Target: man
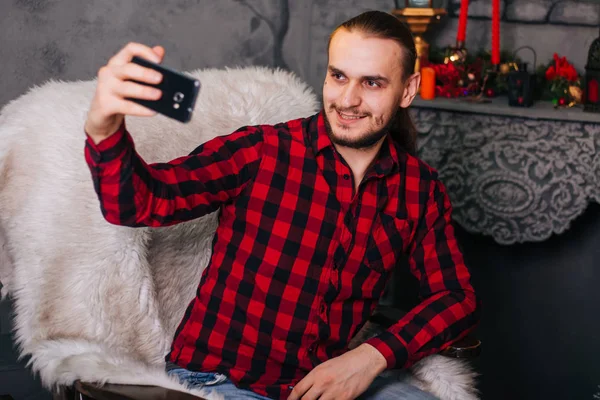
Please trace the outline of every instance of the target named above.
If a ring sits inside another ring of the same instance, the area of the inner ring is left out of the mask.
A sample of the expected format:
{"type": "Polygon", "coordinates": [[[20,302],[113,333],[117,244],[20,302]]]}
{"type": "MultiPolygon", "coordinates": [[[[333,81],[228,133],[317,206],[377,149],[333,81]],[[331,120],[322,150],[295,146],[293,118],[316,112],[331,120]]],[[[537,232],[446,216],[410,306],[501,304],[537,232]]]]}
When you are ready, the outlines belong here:
{"type": "Polygon", "coordinates": [[[411,33],[396,18],[383,12],[367,12],[342,24],[330,37],[328,70],[323,89],[324,109],[317,115],[272,126],[244,127],[227,136],[215,138],[194,150],[191,155],[163,164],[147,165],[137,154],[124,123],[124,115],[150,116],[154,113],[124,98],[157,99],[161,94],[156,90],[127,80],[156,83],[161,75],[129,62],[135,54],[159,63],[164,54],[163,48],[129,44],[100,69],[97,88],[84,129],[88,135],[86,155],[106,220],[112,223],[130,226],[162,226],[196,218],[219,209],[221,213],[210,264],[203,273],[197,294],[184,315],[167,358],[172,373],[189,382],[199,383],[233,398],[322,399],[384,398],[429,399],[433,397],[403,382],[378,377],[386,368],[404,369],[428,354],[436,353],[467,333],[476,322],[476,299],[451,226],[451,206],[444,187],[433,170],[410,154],[414,149],[414,132],[406,111],[417,92],[421,76],[412,73],[416,55],[411,33]],[[378,302],[390,273],[404,253],[408,254],[410,270],[419,280],[422,302],[386,331],[349,351],[348,342],[364,324],[378,302]]]}

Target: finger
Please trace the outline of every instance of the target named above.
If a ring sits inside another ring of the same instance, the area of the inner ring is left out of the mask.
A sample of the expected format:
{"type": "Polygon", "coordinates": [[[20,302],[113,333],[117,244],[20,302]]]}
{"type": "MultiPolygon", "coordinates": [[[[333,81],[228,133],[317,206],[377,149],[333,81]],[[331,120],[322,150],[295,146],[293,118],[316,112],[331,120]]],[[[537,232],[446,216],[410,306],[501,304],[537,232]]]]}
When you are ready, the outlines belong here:
{"type": "Polygon", "coordinates": [[[165,49],[161,46],[154,46],[152,49],[158,56],[160,60],[158,61],[161,62],[164,57],[165,51],[165,49]]]}
{"type": "Polygon", "coordinates": [[[109,60],[108,65],[123,65],[131,61],[134,56],[138,56],[144,58],[148,60],[156,63],[160,62],[160,57],[149,47],[140,43],[130,42],[124,47],[115,55],[109,60]]]}
{"type": "Polygon", "coordinates": [[[123,81],[128,80],[133,80],[145,83],[152,84],[157,84],[161,81],[163,77],[161,73],[150,68],[143,67],[137,64],[132,63],[128,63],[121,66],[116,66],[111,68],[115,77],[123,81]]]}
{"type": "Polygon", "coordinates": [[[105,101],[105,105],[103,111],[104,114],[108,116],[120,114],[122,115],[141,116],[153,116],[157,114],[156,112],[130,100],[115,98],[113,98],[109,101],[105,101]]]}
{"type": "Polygon", "coordinates": [[[287,400],[298,400],[312,387],[313,383],[313,376],[309,372],[302,380],[296,384],[294,388],[290,394],[287,400]]]}
{"type": "Polygon", "coordinates": [[[315,400],[320,399],[321,394],[325,391],[321,388],[314,385],[302,396],[301,396],[300,400],[315,400]]]}
{"type": "Polygon", "coordinates": [[[122,98],[132,98],[144,100],[158,100],[162,96],[162,92],[158,89],[145,85],[129,81],[121,82],[117,83],[113,89],[113,93],[122,98]]]}
{"type": "Polygon", "coordinates": [[[132,101],[126,100],[122,100],[122,104],[121,102],[119,108],[122,114],[132,116],[143,116],[147,117],[156,115],[156,112],[143,106],[132,101]]]}

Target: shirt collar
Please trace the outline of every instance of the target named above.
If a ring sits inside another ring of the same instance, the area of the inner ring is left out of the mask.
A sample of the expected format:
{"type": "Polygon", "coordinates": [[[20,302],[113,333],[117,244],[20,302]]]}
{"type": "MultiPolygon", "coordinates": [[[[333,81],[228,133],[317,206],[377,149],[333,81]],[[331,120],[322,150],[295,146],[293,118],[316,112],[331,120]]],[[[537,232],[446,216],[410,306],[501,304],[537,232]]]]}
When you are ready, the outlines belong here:
{"type": "MultiPolygon", "coordinates": [[[[373,166],[370,170],[373,171],[374,175],[380,177],[385,176],[397,170],[398,162],[398,151],[394,143],[389,134],[388,134],[384,143],[377,157],[373,166]]],[[[315,155],[317,155],[326,148],[330,148],[334,151],[334,147],[328,134],[326,128],[324,110],[321,110],[309,125],[307,135],[311,146],[315,155]]]]}
{"type": "Polygon", "coordinates": [[[333,145],[331,141],[327,132],[325,121],[325,113],[322,109],[317,115],[316,121],[316,125],[315,129],[311,129],[310,135],[312,147],[315,154],[319,154],[322,150],[329,147],[333,148],[333,145]]]}

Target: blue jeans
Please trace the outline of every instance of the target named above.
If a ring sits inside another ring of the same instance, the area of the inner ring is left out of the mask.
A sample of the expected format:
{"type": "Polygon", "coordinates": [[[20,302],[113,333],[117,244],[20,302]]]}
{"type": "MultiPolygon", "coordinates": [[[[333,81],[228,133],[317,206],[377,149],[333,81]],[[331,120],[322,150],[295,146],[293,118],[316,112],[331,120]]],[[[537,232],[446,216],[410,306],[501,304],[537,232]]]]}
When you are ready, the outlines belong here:
{"type": "MultiPolygon", "coordinates": [[[[192,388],[203,388],[216,394],[220,394],[227,400],[246,400],[250,399],[267,400],[271,399],[247,390],[238,388],[223,374],[216,373],[194,372],[172,365],[168,365],[167,368],[168,375],[177,376],[182,384],[186,384],[192,388]]],[[[367,391],[360,396],[358,400],[439,400],[431,394],[425,392],[406,382],[406,373],[401,372],[377,377],[367,391]]]]}

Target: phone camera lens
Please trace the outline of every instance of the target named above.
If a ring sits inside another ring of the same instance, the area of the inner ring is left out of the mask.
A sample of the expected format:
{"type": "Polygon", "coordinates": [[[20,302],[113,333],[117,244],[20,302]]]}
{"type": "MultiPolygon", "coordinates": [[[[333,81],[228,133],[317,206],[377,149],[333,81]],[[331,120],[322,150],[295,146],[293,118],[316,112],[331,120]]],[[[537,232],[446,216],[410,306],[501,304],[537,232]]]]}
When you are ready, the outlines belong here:
{"type": "Polygon", "coordinates": [[[180,103],[184,98],[184,94],[180,92],[176,92],[173,98],[174,101],[178,103],[180,103]]]}

